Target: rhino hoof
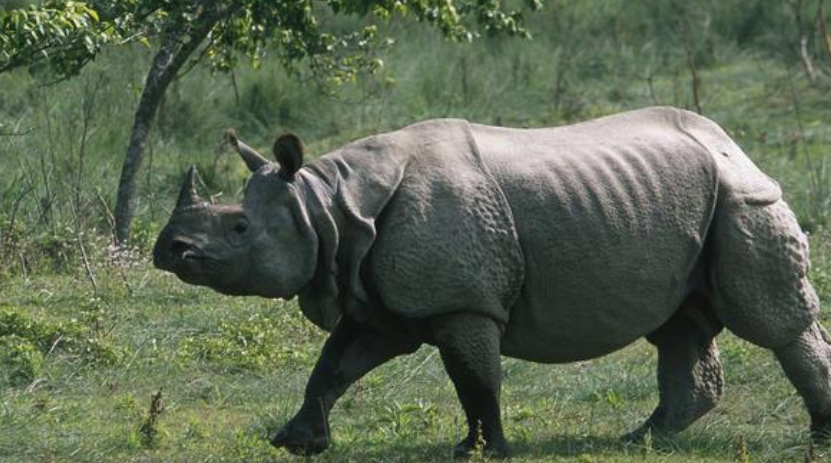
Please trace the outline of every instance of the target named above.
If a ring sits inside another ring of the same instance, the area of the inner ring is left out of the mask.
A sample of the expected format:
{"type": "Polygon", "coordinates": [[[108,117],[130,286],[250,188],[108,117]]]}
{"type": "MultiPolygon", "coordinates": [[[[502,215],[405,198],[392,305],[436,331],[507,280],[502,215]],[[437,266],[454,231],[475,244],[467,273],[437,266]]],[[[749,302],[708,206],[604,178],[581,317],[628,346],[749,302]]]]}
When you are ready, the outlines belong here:
{"type": "Polygon", "coordinates": [[[831,444],[831,417],[821,418],[813,417],[811,427],[811,437],[814,443],[818,445],[827,445],[831,444]]]}
{"type": "Polygon", "coordinates": [[[623,444],[632,445],[642,445],[644,442],[646,433],[639,428],[635,430],[625,434],[621,435],[619,439],[623,444]]]}
{"type": "MultiPolygon", "coordinates": [[[[464,439],[455,446],[453,450],[453,459],[471,459],[477,452],[474,441],[473,443],[470,439],[464,439]]],[[[483,455],[489,459],[505,459],[509,457],[509,451],[507,443],[503,442],[499,444],[495,444],[487,443],[482,451],[483,455]]]]}
{"type": "Polygon", "coordinates": [[[325,430],[317,431],[308,426],[293,422],[289,422],[271,439],[270,444],[277,448],[284,448],[290,453],[299,456],[310,456],[319,454],[328,448],[330,444],[328,437],[325,430]]]}
{"type": "Polygon", "coordinates": [[[670,438],[677,434],[678,431],[659,425],[650,419],[634,430],[621,436],[620,439],[622,443],[633,445],[643,445],[647,444],[649,440],[670,438]]]}
{"type": "Polygon", "coordinates": [[[625,434],[620,437],[621,442],[625,444],[638,445],[644,445],[647,441],[647,435],[654,436],[656,433],[661,434],[659,430],[655,429],[651,424],[645,424],[630,432],[625,434]]]}

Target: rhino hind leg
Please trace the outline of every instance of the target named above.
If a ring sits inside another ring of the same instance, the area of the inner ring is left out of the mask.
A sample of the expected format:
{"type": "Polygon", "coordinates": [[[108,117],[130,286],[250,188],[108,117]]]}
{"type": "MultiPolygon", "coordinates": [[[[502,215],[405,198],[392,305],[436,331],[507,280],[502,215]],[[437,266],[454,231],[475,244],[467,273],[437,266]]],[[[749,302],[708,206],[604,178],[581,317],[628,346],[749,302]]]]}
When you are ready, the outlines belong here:
{"type": "Polygon", "coordinates": [[[792,342],[783,347],[773,349],[788,378],[803,399],[811,417],[811,432],[814,439],[820,441],[828,441],[831,436],[831,341],[828,334],[819,323],[815,322],[792,342]]]}
{"type": "Polygon", "coordinates": [[[646,338],[658,348],[658,368],[659,404],[649,418],[636,430],[624,436],[625,441],[640,441],[647,432],[669,435],[682,431],[713,408],[721,396],[723,383],[722,367],[715,339],[722,328],[721,324],[712,314],[704,299],[694,295],[687,299],[673,317],[646,338]]]}
{"type": "Polygon", "coordinates": [[[807,235],[802,232],[794,215],[787,203],[781,200],[769,205],[753,205],[742,202],[724,201],[719,207],[711,243],[713,247],[710,268],[713,310],[731,332],[756,345],[770,349],[781,347],[796,339],[817,317],[820,306],[817,295],[807,277],[810,265],[807,235]]]}
{"type": "Polygon", "coordinates": [[[432,332],[446,370],[454,385],[465,414],[468,426],[468,434],[453,450],[454,457],[461,458],[467,457],[476,446],[480,433],[485,442],[485,452],[491,456],[507,457],[508,449],[501,422],[500,411],[501,366],[500,357],[500,339],[503,332],[497,322],[487,317],[468,313],[456,313],[438,317],[432,320],[432,332]]]}
{"type": "Polygon", "coordinates": [[[748,202],[728,201],[719,205],[720,211],[716,220],[714,238],[714,259],[711,267],[714,311],[730,331],[753,344],[770,349],[775,353],[788,378],[803,398],[812,420],[811,430],[814,437],[826,441],[831,435],[831,342],[825,330],[816,322],[820,307],[818,296],[808,279],[809,253],[807,237],[801,230],[793,213],[785,202],[781,200],[771,204],[755,206],[748,202]]]}

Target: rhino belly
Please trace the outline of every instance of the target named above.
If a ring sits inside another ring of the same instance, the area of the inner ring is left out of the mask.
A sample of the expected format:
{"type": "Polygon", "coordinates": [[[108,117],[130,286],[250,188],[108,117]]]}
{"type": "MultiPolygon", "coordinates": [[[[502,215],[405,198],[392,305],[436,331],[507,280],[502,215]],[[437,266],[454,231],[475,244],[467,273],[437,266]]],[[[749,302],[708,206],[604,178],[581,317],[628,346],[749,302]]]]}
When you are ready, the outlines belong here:
{"type": "Polygon", "coordinates": [[[715,164],[708,152],[687,137],[671,130],[639,135],[637,126],[631,126],[625,134],[610,135],[605,131],[561,135],[562,131],[502,131],[480,134],[480,147],[512,210],[526,266],[525,282],[520,298],[512,308],[503,341],[504,355],[542,362],[564,362],[598,357],[631,343],[665,323],[691,291],[691,273],[698,260],[714,210],[718,180],[715,164]]]}

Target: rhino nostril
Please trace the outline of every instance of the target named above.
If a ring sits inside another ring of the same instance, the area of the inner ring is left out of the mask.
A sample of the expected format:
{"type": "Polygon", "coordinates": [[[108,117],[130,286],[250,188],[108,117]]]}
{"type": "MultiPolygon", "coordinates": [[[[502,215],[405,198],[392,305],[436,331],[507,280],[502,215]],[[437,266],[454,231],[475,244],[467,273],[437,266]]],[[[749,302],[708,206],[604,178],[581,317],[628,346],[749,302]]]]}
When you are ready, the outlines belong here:
{"type": "Polygon", "coordinates": [[[171,247],[171,253],[175,256],[183,256],[186,251],[190,250],[192,246],[188,243],[184,241],[180,240],[173,240],[171,247]]]}

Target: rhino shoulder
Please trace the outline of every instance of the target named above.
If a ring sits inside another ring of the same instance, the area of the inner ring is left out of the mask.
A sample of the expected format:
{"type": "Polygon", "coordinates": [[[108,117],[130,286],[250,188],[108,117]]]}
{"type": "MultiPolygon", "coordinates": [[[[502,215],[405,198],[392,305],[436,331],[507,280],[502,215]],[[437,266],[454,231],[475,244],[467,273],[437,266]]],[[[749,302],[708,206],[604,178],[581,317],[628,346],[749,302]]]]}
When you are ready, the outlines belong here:
{"type": "Polygon", "coordinates": [[[524,262],[512,214],[503,192],[484,163],[467,122],[458,120],[434,120],[406,128],[420,140],[417,147],[417,153],[410,159],[398,189],[377,223],[378,235],[372,253],[369,277],[386,307],[397,314],[412,318],[420,318],[461,311],[477,312],[507,323],[510,308],[519,296],[524,274],[524,262]]]}

